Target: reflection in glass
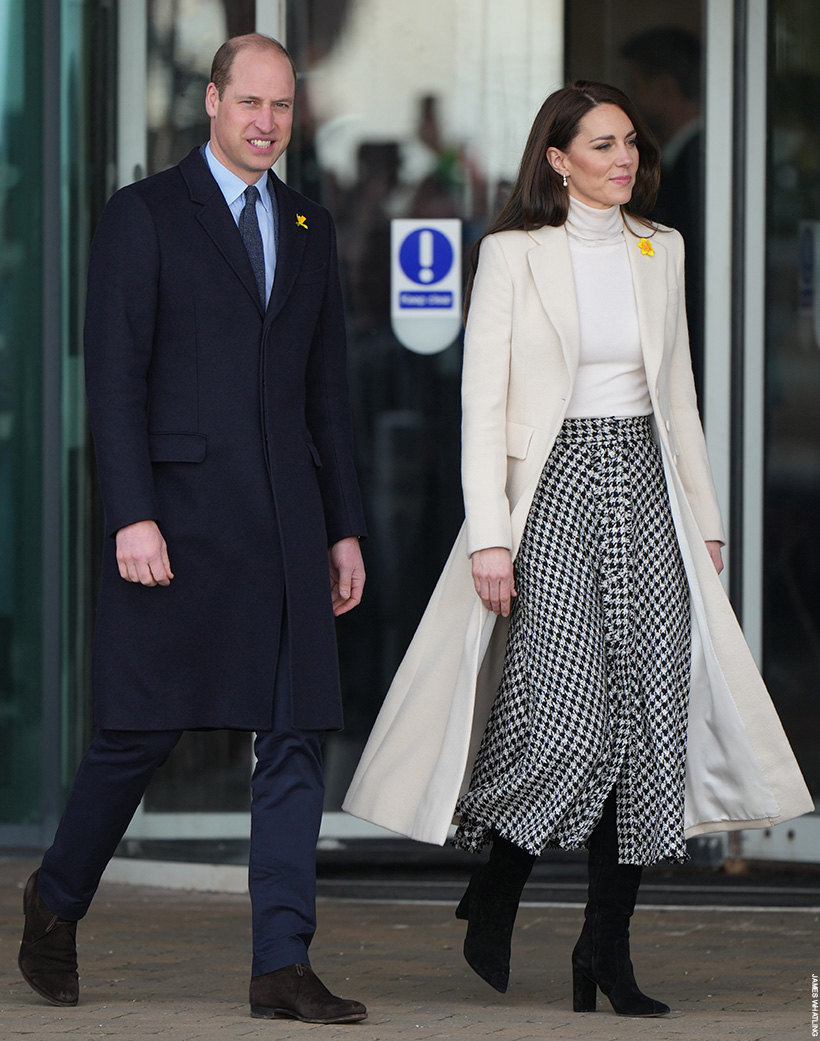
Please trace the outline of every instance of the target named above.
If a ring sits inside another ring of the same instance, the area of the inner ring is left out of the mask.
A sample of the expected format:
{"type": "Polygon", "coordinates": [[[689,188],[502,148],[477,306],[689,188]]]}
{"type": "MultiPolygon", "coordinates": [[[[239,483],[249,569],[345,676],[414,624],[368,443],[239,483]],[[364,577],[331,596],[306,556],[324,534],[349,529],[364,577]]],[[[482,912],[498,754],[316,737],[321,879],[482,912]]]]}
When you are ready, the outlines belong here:
{"type": "Polygon", "coordinates": [[[94,18],[79,4],[64,5],[60,31],[61,65],[60,148],[62,196],[62,334],[61,338],[62,430],[61,634],[60,719],[61,742],[60,781],[64,798],[87,745],[91,727],[90,664],[92,628],[102,540],[102,510],[96,485],[93,455],[87,432],[82,339],[88,254],[93,228],[109,194],[115,137],[114,120],[116,93],[111,84],[116,74],[110,56],[116,52],[115,24],[112,10],[96,11],[94,18]]]}
{"type": "Polygon", "coordinates": [[[390,325],[390,230],[395,218],[460,218],[465,256],[507,194],[533,115],[546,94],[561,83],[562,3],[509,0],[504,4],[419,0],[411,6],[370,0],[330,3],[319,0],[290,0],[286,36],[300,72],[294,138],[287,155],[287,179],[292,186],[328,206],[336,222],[348,324],[350,380],[354,411],[357,460],[371,535],[363,547],[369,577],[362,605],[338,622],[347,729],[326,739],[327,809],[337,809],[374,718],[421,615],[463,519],[460,483],[460,337],[439,354],[415,355],[397,342],[390,325]]]}
{"type": "Polygon", "coordinates": [[[204,97],[213,55],[228,36],[254,31],[254,3],[244,0],[147,0],[147,139],[148,173],[154,173],[174,165],[195,146],[204,142],[208,136],[208,120],[204,107],[204,97]]]}
{"type": "Polygon", "coordinates": [[[649,216],[680,231],[686,244],[686,301],[693,371],[701,408],[704,394],[703,325],[703,288],[704,139],[702,104],[702,31],[700,3],[682,5],[671,0],[658,0],[638,16],[629,0],[571,0],[568,6],[570,28],[568,61],[569,79],[599,79],[617,85],[632,98],[656,136],[662,150],[662,175],[657,205],[649,216]]]}
{"type": "Polygon", "coordinates": [[[42,127],[42,70],[36,56],[42,53],[40,6],[7,0],[0,4],[0,823],[38,823],[40,808],[41,640],[42,324],[42,134],[32,132],[32,127],[42,127]]]}
{"type": "MultiPolygon", "coordinates": [[[[147,83],[147,141],[148,173],[154,173],[174,165],[192,149],[209,139],[209,121],[203,104],[213,55],[227,37],[255,31],[255,0],[148,0],[147,83]]],[[[249,785],[252,767],[251,735],[239,731],[187,732],[164,767],[158,771],[145,796],[144,808],[152,812],[247,812],[249,808],[249,785]]]]}
{"type": "Polygon", "coordinates": [[[820,125],[820,9],[810,0],[775,0],[771,6],[773,17],[767,188],[765,513],[764,518],[764,674],[812,794],[820,793],[820,717],[817,711],[817,684],[820,671],[820,414],[820,125]]]}

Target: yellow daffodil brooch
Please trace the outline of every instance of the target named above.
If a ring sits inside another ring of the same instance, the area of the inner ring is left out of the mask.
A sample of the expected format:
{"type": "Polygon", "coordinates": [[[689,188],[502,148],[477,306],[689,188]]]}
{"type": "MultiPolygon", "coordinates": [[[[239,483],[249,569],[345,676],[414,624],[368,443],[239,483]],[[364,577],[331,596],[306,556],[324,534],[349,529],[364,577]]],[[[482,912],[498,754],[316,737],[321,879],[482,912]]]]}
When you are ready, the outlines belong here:
{"type": "Polygon", "coordinates": [[[308,228],[305,215],[296,214],[296,222],[297,226],[301,227],[307,230],[308,228]]]}
{"type": "Polygon", "coordinates": [[[654,256],[654,249],[650,240],[644,237],[638,240],[637,245],[643,256],[654,256]]]}

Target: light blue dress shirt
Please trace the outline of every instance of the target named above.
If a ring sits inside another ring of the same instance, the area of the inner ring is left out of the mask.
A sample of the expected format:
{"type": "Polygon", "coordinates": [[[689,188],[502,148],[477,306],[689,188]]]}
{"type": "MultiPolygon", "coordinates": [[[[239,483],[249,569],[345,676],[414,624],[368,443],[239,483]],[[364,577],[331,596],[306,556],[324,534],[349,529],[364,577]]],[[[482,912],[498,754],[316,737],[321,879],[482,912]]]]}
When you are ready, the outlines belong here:
{"type": "MultiPolygon", "coordinates": [[[[262,239],[265,264],[265,281],[266,303],[269,298],[273,284],[276,265],[276,249],[274,203],[268,189],[268,177],[266,172],[255,185],[260,193],[256,205],[256,212],[262,239]]],[[[208,143],[205,147],[205,157],[210,170],[220,189],[238,226],[239,217],[245,204],[244,193],[248,184],[228,169],[214,156],[208,143]]]]}

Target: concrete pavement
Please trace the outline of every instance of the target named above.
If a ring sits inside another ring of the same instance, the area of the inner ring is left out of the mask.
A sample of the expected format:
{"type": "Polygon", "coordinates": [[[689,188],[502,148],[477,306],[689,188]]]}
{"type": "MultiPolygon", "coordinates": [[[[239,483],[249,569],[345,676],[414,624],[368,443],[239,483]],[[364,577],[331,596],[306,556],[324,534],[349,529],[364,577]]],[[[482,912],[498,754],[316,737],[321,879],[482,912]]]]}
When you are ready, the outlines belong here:
{"type": "Polygon", "coordinates": [[[16,962],[22,923],[22,887],[36,860],[0,860],[0,1041],[63,1039],[137,1041],[239,1041],[307,1039],[377,1041],[445,1039],[523,1041],[542,1038],[569,1041],[782,1041],[812,1035],[812,974],[820,972],[819,911],[639,907],[633,922],[632,948],[639,983],[650,994],[671,1004],[673,1013],[659,1020],[617,1018],[600,994],[598,1013],[578,1015],[571,1012],[570,954],[581,924],[580,907],[522,905],[514,938],[511,987],[505,996],[497,994],[470,971],[460,954],[465,925],[454,918],[452,904],[351,901],[334,897],[319,899],[319,929],[312,953],[314,968],[336,994],[365,1001],[371,1014],[363,1024],[335,1027],[250,1019],[246,1002],[250,951],[250,917],[247,897],[104,884],[78,932],[81,981],[80,1005],[70,1010],[46,1006],[19,977],[16,962]]]}

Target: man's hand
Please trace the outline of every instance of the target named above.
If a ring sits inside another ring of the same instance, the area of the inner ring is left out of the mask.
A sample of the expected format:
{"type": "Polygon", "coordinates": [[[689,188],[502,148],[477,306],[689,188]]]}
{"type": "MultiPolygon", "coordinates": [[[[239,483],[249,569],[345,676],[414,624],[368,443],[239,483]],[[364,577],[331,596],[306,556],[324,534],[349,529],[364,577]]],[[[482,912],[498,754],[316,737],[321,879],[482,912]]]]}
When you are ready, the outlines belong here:
{"type": "Polygon", "coordinates": [[[724,567],[721,550],[722,546],[721,542],[717,541],[706,541],[706,546],[716,570],[719,575],[724,567]]]}
{"type": "Polygon", "coordinates": [[[155,521],[145,520],[120,528],[116,534],[116,552],[120,575],[124,580],[149,586],[168,586],[173,576],[170,565],[166,543],[155,521]]]}
{"type": "Polygon", "coordinates": [[[491,547],[475,551],[471,556],[473,578],[476,591],[485,607],[497,614],[507,617],[511,610],[512,599],[518,595],[514,587],[514,578],[512,561],[510,551],[502,547],[491,547]]]}
{"type": "Polygon", "coordinates": [[[365,571],[358,540],[355,536],[340,540],[328,550],[330,569],[332,603],[334,615],[338,616],[347,612],[359,604],[365,583],[365,571]]]}

